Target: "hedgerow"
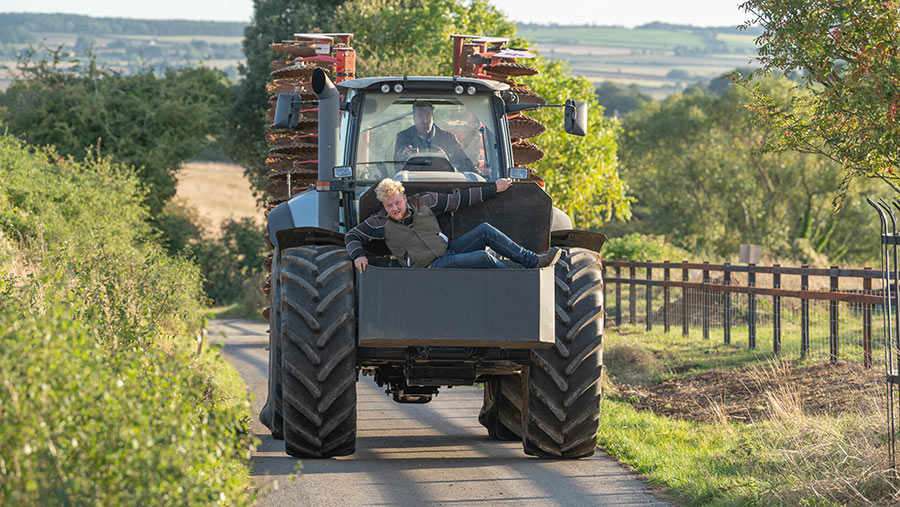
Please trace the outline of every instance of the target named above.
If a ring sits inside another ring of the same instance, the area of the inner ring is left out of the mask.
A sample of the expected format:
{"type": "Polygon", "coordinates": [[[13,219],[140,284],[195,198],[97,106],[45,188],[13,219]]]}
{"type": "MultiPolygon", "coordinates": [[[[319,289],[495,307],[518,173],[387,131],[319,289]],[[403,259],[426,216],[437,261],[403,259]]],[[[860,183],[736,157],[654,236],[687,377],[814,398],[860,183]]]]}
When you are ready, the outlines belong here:
{"type": "Polygon", "coordinates": [[[0,135],[0,505],[93,504],[105,505],[248,504],[246,462],[251,441],[247,428],[249,407],[245,397],[226,397],[214,379],[222,360],[197,345],[202,329],[203,295],[199,270],[187,260],[169,257],[157,245],[148,226],[139,183],[132,171],[94,154],[81,163],[59,157],[52,149],[29,147],[9,135],[0,135]]]}

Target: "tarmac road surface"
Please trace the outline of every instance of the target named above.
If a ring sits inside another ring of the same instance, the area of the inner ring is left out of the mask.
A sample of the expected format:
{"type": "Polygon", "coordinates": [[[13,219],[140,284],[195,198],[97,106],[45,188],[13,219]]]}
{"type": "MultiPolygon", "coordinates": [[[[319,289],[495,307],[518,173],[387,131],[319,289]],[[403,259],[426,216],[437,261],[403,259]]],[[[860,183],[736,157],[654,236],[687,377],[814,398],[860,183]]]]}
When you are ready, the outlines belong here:
{"type": "Polygon", "coordinates": [[[261,443],[252,457],[252,475],[260,496],[257,505],[350,506],[373,505],[472,505],[485,506],[504,505],[588,505],[607,506],[666,505],[632,472],[601,452],[590,458],[578,460],[545,460],[525,455],[519,442],[500,442],[491,440],[477,419],[482,400],[482,389],[475,385],[442,390],[432,402],[424,405],[395,404],[370,377],[362,377],[357,385],[358,436],[356,454],[347,457],[301,461],[302,475],[292,480],[298,460],[285,455],[283,441],[275,440],[256,417],[265,401],[268,369],[268,324],[241,320],[219,320],[210,323],[210,340],[224,344],[222,354],[240,372],[253,396],[253,420],[250,427],[261,443]]]}

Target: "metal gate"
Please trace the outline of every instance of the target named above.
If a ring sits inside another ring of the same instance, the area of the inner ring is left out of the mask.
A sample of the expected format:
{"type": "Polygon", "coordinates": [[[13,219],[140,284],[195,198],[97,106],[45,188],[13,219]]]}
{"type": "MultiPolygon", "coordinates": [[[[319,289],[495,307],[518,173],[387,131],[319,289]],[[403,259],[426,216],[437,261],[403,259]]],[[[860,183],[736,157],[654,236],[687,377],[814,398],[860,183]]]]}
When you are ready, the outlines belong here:
{"type": "Polygon", "coordinates": [[[875,209],[879,216],[881,227],[882,298],[884,310],[883,314],[884,346],[886,377],[886,402],[888,430],[889,463],[895,477],[897,476],[896,465],[896,437],[897,423],[900,419],[898,411],[900,400],[900,341],[900,310],[897,306],[900,271],[898,267],[898,245],[900,238],[897,228],[897,217],[891,207],[900,211],[900,199],[889,203],[882,198],[877,203],[867,198],[867,202],[875,209]]]}

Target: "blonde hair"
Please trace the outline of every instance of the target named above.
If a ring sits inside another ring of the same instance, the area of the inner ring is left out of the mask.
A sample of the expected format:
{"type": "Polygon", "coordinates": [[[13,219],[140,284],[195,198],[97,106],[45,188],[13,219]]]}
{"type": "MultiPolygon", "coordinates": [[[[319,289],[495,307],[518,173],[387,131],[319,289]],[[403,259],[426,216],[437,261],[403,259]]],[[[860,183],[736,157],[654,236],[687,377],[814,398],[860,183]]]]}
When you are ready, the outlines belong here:
{"type": "Polygon", "coordinates": [[[385,178],[379,182],[379,183],[375,189],[376,198],[383,203],[396,194],[401,194],[405,192],[404,186],[401,183],[390,178],[385,178]]]}

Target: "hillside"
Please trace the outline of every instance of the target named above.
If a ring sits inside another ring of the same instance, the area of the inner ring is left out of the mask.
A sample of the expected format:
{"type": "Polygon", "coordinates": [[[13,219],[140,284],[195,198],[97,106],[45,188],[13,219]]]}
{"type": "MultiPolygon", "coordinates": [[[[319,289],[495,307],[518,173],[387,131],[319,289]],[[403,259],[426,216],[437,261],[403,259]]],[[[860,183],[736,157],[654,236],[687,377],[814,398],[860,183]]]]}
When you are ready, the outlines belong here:
{"type": "MultiPolygon", "coordinates": [[[[703,27],[653,23],[633,28],[610,26],[572,26],[519,24],[520,34],[533,41],[548,57],[567,60],[574,74],[585,76],[595,82],[610,81],[622,84],[637,84],[646,93],[658,98],[697,82],[706,81],[740,67],[754,66],[756,30],[741,31],[734,27],[703,27]]],[[[33,45],[43,44],[52,48],[65,46],[68,56],[83,57],[89,49],[100,63],[128,72],[144,62],[155,67],[205,65],[223,69],[231,79],[238,79],[237,66],[244,61],[241,45],[245,24],[233,22],[209,22],[178,20],[148,20],[94,17],[63,14],[0,13],[0,63],[14,68],[16,52],[33,45]]],[[[0,91],[8,85],[10,76],[0,67],[0,91]]]]}
{"type": "Polygon", "coordinates": [[[585,76],[595,82],[610,81],[626,85],[634,83],[640,86],[643,91],[659,98],[694,83],[707,81],[741,67],[755,67],[757,29],[742,31],[734,27],[700,27],[653,23],[633,28],[606,26],[583,26],[519,25],[520,34],[533,41],[544,54],[552,58],[567,60],[574,74],[585,76]]]}

